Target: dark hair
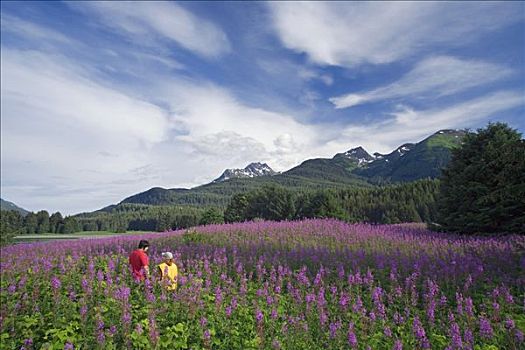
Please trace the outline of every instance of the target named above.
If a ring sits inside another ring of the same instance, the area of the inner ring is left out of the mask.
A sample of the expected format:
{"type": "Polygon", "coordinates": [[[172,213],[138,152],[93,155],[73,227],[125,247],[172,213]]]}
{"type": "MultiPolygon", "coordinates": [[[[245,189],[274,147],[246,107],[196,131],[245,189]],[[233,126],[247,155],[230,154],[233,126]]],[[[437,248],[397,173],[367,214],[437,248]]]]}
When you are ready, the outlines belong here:
{"type": "Polygon", "coordinates": [[[143,249],[147,247],[149,247],[149,242],[146,240],[141,240],[139,243],[138,247],[139,249],[143,249]]]}

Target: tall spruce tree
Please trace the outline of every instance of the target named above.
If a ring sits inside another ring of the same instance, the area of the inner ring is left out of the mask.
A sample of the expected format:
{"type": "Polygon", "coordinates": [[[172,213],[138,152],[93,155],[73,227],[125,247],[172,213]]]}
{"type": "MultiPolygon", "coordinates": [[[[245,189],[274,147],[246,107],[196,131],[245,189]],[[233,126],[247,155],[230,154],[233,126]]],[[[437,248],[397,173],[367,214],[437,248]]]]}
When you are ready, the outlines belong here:
{"type": "Polygon", "coordinates": [[[55,233],[59,232],[59,225],[62,224],[63,220],[62,214],[59,212],[55,212],[50,216],[49,221],[50,228],[50,232],[55,233]]]}
{"type": "Polygon", "coordinates": [[[468,133],[464,139],[463,146],[453,151],[452,159],[447,168],[443,172],[438,203],[438,214],[437,223],[445,230],[464,233],[525,232],[525,144],[520,133],[503,123],[491,123],[486,128],[478,129],[478,133],[468,133]]]}

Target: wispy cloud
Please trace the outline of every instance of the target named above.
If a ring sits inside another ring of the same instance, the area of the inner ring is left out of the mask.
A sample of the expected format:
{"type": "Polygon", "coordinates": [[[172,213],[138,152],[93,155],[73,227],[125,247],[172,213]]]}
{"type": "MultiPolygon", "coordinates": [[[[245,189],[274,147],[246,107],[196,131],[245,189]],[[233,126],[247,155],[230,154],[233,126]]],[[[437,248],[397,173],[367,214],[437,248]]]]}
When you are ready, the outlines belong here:
{"type": "Polygon", "coordinates": [[[305,151],[318,143],[320,138],[314,127],[297,121],[293,115],[280,113],[265,109],[252,107],[241,102],[226,89],[216,85],[207,83],[182,82],[181,80],[161,83],[155,94],[167,102],[174,113],[174,117],[179,128],[184,131],[177,136],[177,140],[184,142],[197,150],[198,157],[210,164],[218,160],[221,155],[225,156],[238,166],[255,160],[270,161],[274,167],[280,170],[289,166],[305,155],[305,151]],[[274,157],[277,153],[281,157],[274,157]]]}
{"type": "Polygon", "coordinates": [[[32,22],[24,20],[18,17],[7,14],[2,12],[1,17],[1,30],[5,33],[9,33],[32,40],[38,40],[44,44],[51,41],[52,42],[63,44],[72,44],[75,42],[65,35],[59,32],[32,22]]]}
{"type": "Polygon", "coordinates": [[[352,67],[365,63],[380,64],[393,62],[435,48],[460,46],[477,39],[483,34],[500,28],[524,17],[523,4],[499,2],[371,2],[268,2],[272,14],[275,30],[281,41],[287,48],[306,54],[314,62],[324,65],[334,65],[352,67]]]}
{"type": "Polygon", "coordinates": [[[413,69],[396,82],[365,92],[348,94],[328,99],[339,109],[376,101],[410,97],[427,97],[436,98],[461,92],[477,86],[482,86],[511,76],[513,72],[511,69],[494,64],[477,60],[464,60],[447,56],[439,56],[425,59],[417,64],[413,69]]]}
{"type": "MultiPolygon", "coordinates": [[[[153,146],[166,140],[170,127],[170,115],[156,105],[125,94],[85,77],[89,74],[64,57],[28,51],[21,51],[2,48],[1,103],[2,126],[1,131],[2,192],[6,195],[14,193],[22,199],[32,198],[34,194],[29,191],[23,194],[19,188],[23,184],[30,184],[44,188],[49,187],[48,205],[42,206],[51,209],[63,208],[68,202],[67,196],[54,196],[51,187],[57,184],[53,176],[64,176],[67,180],[67,186],[80,190],[93,185],[98,195],[85,197],[85,202],[77,201],[78,206],[96,207],[93,203],[112,202],[111,195],[117,192],[122,196],[122,191],[128,191],[134,186],[105,186],[108,180],[119,178],[124,180],[133,168],[146,162],[153,146]],[[116,155],[108,160],[107,154],[116,155]],[[85,170],[98,170],[87,174],[85,170]]],[[[65,211],[70,212],[80,208],[72,205],[65,211]]]]}
{"type": "Polygon", "coordinates": [[[519,91],[501,91],[437,109],[425,109],[419,110],[403,105],[399,105],[389,118],[374,124],[352,124],[344,127],[341,136],[328,144],[332,147],[341,149],[345,147],[340,140],[357,145],[363,145],[366,149],[371,151],[388,152],[403,143],[411,141],[416,142],[442,128],[466,128],[475,125],[482,125],[492,118],[505,111],[525,105],[525,98],[519,91]]]}
{"type": "Polygon", "coordinates": [[[173,2],[117,2],[91,1],[89,2],[76,2],[68,3],[72,8],[95,13],[103,24],[117,30],[137,45],[148,46],[153,42],[158,43],[166,40],[175,42],[182,47],[196,54],[206,57],[216,57],[229,52],[231,48],[227,35],[215,24],[207,20],[198,17],[185,9],[180,5],[173,2]]]}

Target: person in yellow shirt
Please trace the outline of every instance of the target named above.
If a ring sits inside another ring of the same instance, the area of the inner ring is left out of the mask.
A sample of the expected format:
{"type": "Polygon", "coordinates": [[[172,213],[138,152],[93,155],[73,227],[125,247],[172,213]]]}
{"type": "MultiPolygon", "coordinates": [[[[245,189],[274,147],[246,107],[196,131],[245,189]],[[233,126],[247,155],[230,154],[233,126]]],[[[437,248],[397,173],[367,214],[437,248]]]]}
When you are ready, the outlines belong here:
{"type": "Polygon", "coordinates": [[[159,275],[161,282],[165,285],[167,290],[171,290],[173,291],[177,289],[177,283],[178,269],[174,261],[172,252],[166,252],[162,253],[163,260],[164,259],[162,263],[158,265],[158,269],[159,275]]]}

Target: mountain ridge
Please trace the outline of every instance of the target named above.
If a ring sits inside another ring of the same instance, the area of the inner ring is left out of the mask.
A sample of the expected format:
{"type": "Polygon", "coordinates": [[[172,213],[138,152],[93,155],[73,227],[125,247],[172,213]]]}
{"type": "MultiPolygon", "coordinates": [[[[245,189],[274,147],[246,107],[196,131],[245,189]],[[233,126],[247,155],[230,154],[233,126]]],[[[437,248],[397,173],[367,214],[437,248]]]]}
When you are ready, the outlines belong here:
{"type": "Polygon", "coordinates": [[[16,205],[15,203],[0,198],[0,206],[1,210],[10,210],[19,212],[22,216],[28,215],[29,211],[16,205]]]}
{"type": "MultiPolygon", "coordinates": [[[[375,153],[371,155],[360,145],[345,152],[338,153],[331,158],[319,158],[307,159],[300,164],[284,172],[267,176],[243,176],[220,180],[229,169],[225,170],[220,177],[209,183],[194,187],[190,189],[168,189],[156,187],[126,198],[118,204],[129,203],[159,205],[214,205],[225,206],[232,194],[243,192],[258,188],[267,184],[275,184],[295,189],[309,188],[313,189],[326,188],[337,188],[348,186],[368,187],[386,183],[413,181],[418,179],[438,177],[443,166],[447,164],[450,159],[452,149],[459,146],[465,131],[461,130],[443,129],[416,143],[405,143],[398,147],[388,154],[375,153]]],[[[250,163],[244,170],[253,164],[268,165],[264,163],[250,163]]]]}

